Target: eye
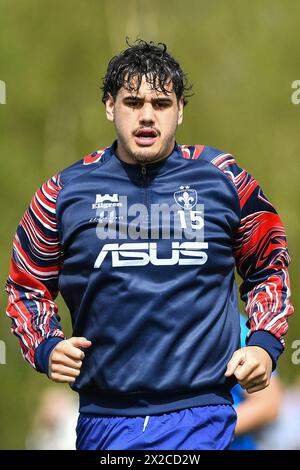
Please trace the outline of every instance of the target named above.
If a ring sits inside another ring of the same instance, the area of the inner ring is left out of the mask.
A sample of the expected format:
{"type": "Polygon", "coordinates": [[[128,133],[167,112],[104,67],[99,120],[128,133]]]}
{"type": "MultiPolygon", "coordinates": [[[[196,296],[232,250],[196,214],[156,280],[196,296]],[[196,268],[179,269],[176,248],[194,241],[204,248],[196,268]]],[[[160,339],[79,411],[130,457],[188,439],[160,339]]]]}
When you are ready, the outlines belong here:
{"type": "Polygon", "coordinates": [[[171,106],[171,102],[167,101],[163,100],[165,101],[158,101],[153,105],[158,109],[163,109],[167,108],[171,106]]]}
{"type": "Polygon", "coordinates": [[[126,105],[132,108],[137,108],[141,106],[141,102],[134,100],[128,100],[127,102],[126,100],[126,105]]]}

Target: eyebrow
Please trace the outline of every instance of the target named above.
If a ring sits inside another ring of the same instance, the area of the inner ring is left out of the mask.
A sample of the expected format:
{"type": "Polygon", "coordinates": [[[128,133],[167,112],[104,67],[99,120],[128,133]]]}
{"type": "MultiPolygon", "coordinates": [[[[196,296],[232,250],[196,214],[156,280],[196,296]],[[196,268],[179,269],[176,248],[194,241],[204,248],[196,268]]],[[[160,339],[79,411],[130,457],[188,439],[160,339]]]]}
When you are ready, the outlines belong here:
{"type": "MultiPolygon", "coordinates": [[[[171,98],[165,97],[160,97],[156,98],[152,98],[151,101],[152,103],[163,102],[169,103],[173,103],[173,101],[171,98]]],[[[144,98],[139,97],[130,95],[123,97],[123,101],[128,101],[143,102],[144,100],[144,98]]]]}

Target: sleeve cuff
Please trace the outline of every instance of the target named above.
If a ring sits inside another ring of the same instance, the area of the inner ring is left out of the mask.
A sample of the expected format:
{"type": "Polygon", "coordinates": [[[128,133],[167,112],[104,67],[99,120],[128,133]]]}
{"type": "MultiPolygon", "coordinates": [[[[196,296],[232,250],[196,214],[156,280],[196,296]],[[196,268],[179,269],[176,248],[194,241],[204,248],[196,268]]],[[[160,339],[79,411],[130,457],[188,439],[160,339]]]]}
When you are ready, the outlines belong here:
{"type": "Polygon", "coordinates": [[[37,348],[35,352],[35,363],[37,371],[48,375],[49,363],[49,357],[51,353],[54,348],[59,342],[64,340],[64,338],[58,337],[50,337],[42,342],[37,348]]]}
{"type": "Polygon", "coordinates": [[[264,349],[270,356],[272,360],[272,371],[274,371],[279,357],[283,350],[283,346],[279,340],[275,336],[268,332],[264,330],[257,330],[252,333],[250,337],[246,339],[246,346],[258,346],[264,349]]]}

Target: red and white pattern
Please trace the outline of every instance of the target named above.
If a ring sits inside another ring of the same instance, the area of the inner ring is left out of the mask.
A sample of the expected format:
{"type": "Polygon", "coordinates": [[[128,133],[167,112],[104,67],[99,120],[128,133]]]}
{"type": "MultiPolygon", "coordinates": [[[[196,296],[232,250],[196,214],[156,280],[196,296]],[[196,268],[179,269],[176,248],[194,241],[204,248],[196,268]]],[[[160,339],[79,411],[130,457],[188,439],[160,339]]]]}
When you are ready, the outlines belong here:
{"type": "Polygon", "coordinates": [[[64,337],[59,324],[60,319],[54,301],[58,292],[58,281],[61,259],[61,250],[58,235],[56,216],[56,202],[57,196],[62,186],[58,174],[45,183],[35,194],[28,209],[25,213],[19,225],[15,236],[9,277],[6,285],[6,289],[9,295],[7,314],[12,320],[12,332],[19,337],[23,356],[35,368],[34,352],[41,342],[50,337],[64,337]]]}
{"type": "Polygon", "coordinates": [[[86,155],[83,159],[83,163],[84,165],[88,165],[99,162],[103,155],[106,149],[106,148],[99,150],[91,154],[86,155]]]}
{"type": "Polygon", "coordinates": [[[203,151],[204,149],[204,145],[198,145],[194,146],[186,145],[181,145],[180,148],[181,148],[182,156],[186,159],[198,159],[203,151]]]}
{"type": "Polygon", "coordinates": [[[284,347],[283,337],[288,327],[287,319],[293,312],[293,307],[291,303],[290,285],[287,267],[290,262],[284,227],[280,218],[273,206],[263,193],[256,180],[244,170],[238,167],[233,156],[229,154],[220,154],[212,160],[213,164],[224,172],[234,184],[239,197],[241,212],[241,219],[234,243],[234,253],[238,272],[244,281],[240,287],[241,296],[246,304],[246,310],[250,323],[249,335],[258,330],[264,330],[269,332],[279,339],[284,347]]]}

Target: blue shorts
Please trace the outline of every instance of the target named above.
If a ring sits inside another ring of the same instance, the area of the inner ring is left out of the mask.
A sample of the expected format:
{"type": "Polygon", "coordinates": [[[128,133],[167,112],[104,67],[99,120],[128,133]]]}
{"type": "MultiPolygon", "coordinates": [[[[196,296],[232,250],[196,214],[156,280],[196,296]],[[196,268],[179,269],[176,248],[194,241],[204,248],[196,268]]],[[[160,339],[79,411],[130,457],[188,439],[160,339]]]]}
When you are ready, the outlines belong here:
{"type": "Polygon", "coordinates": [[[76,431],[77,435],[76,446],[77,450],[220,450],[227,449],[233,440],[236,421],[236,413],[232,405],[215,405],[211,406],[199,406],[168,413],[146,416],[127,417],[90,415],[83,414],[79,415],[76,431]]]}

